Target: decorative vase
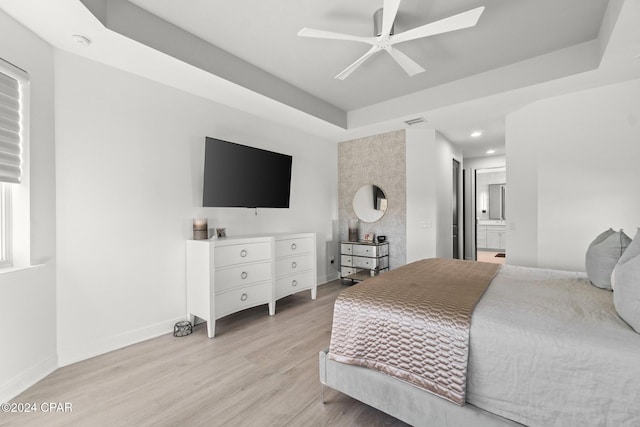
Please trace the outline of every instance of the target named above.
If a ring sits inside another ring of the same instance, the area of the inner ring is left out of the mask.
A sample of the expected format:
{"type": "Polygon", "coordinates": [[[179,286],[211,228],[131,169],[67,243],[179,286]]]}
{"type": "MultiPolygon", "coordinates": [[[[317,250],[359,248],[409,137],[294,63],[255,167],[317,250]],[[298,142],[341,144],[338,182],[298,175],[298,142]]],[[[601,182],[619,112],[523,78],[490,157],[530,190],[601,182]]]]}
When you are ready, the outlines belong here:
{"type": "Polygon", "coordinates": [[[358,219],[349,219],[348,232],[349,230],[349,238],[348,240],[352,242],[357,242],[359,239],[359,223],[358,219]]]}
{"type": "Polygon", "coordinates": [[[208,219],[193,219],[193,240],[204,240],[208,239],[208,219]]]}

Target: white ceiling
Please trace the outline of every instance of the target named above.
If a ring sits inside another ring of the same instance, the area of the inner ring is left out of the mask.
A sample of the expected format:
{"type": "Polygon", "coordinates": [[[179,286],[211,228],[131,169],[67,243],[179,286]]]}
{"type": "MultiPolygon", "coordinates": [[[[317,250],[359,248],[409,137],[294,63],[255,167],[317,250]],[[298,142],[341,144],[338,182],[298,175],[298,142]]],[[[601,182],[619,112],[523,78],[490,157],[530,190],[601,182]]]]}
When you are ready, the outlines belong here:
{"type": "Polygon", "coordinates": [[[410,78],[384,51],[368,61],[345,81],[332,78],[366,52],[370,46],[348,41],[320,40],[296,37],[302,26],[361,36],[373,36],[373,13],[383,5],[383,0],[262,1],[258,0],[212,1],[208,0],[130,0],[131,2],[268,72],[346,111],[350,111],[386,100],[591,40],[597,37],[607,0],[455,0],[402,0],[394,27],[397,33],[483,5],[485,10],[476,27],[403,43],[400,47],[404,52],[428,70],[410,78]]]}
{"type": "Polygon", "coordinates": [[[423,116],[428,122],[417,126],[435,128],[464,149],[466,156],[483,155],[488,147],[504,153],[504,114],[542,97],[640,76],[640,61],[634,58],[640,51],[640,0],[402,0],[395,24],[396,33],[484,5],[485,10],[476,27],[403,43],[400,49],[427,70],[410,78],[384,51],[376,54],[344,81],[332,78],[368,50],[367,45],[346,41],[299,38],[296,32],[305,27],[365,36],[373,35],[372,15],[384,0],[282,0],[276,3],[257,0],[212,1],[207,0],[0,0],[0,8],[56,47],[231,105],[338,141],[406,127],[404,119],[423,116]],[[94,41],[88,48],[74,43],[71,34],[85,34],[94,41]],[[475,129],[483,130],[483,136],[474,140],[468,136],[475,129]]]}

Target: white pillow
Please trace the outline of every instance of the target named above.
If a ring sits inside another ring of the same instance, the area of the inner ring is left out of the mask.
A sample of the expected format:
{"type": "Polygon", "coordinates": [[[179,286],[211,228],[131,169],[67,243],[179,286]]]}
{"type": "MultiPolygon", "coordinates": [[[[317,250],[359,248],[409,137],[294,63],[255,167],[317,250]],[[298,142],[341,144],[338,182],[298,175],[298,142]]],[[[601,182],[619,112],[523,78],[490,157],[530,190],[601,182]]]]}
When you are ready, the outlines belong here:
{"type": "Polygon", "coordinates": [[[596,237],[588,248],[585,257],[585,265],[587,274],[592,284],[600,288],[612,290],[611,283],[611,278],[614,267],[632,240],[621,230],[617,232],[610,228],[596,237]]]}
{"type": "Polygon", "coordinates": [[[619,260],[614,269],[613,275],[615,279],[614,303],[616,310],[622,319],[626,321],[636,332],[640,333],[640,227],[633,240],[619,260]]]}

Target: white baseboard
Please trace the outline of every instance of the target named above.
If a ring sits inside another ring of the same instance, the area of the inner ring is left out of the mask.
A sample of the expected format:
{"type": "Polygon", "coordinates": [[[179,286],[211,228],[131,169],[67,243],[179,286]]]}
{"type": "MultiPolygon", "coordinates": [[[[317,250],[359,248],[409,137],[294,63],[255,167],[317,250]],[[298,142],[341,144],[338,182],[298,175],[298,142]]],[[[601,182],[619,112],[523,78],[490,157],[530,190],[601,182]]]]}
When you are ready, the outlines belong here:
{"type": "Polygon", "coordinates": [[[59,348],[58,353],[58,363],[60,367],[65,366],[97,356],[166,334],[173,332],[173,327],[177,321],[186,320],[186,316],[181,316],[141,328],[125,332],[125,333],[106,338],[90,343],[85,343],[81,346],[76,346],[72,348],[59,348]]]}
{"type": "Polygon", "coordinates": [[[33,385],[57,369],[57,362],[56,355],[52,353],[52,355],[43,360],[30,368],[16,375],[8,381],[0,385],[0,403],[4,403],[8,402],[33,385]]]}
{"type": "Polygon", "coordinates": [[[335,280],[339,279],[339,274],[340,273],[336,272],[329,275],[319,276],[317,280],[318,285],[323,285],[335,280]]]}

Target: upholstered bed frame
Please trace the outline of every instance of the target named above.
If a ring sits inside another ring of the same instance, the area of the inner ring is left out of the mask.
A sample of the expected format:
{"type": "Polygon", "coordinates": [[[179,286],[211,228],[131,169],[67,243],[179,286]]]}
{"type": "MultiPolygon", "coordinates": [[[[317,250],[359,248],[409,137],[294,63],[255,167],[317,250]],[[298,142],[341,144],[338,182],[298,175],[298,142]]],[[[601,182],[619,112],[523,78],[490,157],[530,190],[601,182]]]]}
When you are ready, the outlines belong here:
{"type": "MultiPolygon", "coordinates": [[[[432,319],[434,314],[410,304],[411,310],[397,310],[397,301],[405,301],[417,282],[429,287],[437,271],[416,273],[408,281],[401,270],[408,265],[376,277],[343,291],[336,301],[330,349],[319,354],[320,382],[414,426],[515,426],[521,423],[534,426],[572,425],[640,426],[640,385],[631,379],[640,378],[640,366],[637,362],[640,351],[640,335],[622,317],[614,300],[619,287],[612,293],[592,285],[585,273],[504,265],[498,272],[474,309],[469,331],[469,354],[466,379],[466,392],[458,405],[451,399],[412,381],[413,377],[386,372],[375,358],[379,340],[388,347],[401,335],[401,343],[388,352],[397,359],[388,358],[405,370],[406,360],[418,360],[412,355],[427,346],[405,339],[421,334],[393,330],[396,325],[431,326],[415,314],[432,319]],[[361,352],[366,363],[374,359],[373,365],[341,358],[348,351],[361,352]],[[404,283],[407,289],[387,290],[388,280],[404,283]],[[377,298],[383,290],[384,298],[377,298]]],[[[461,266],[454,265],[449,269],[458,273],[461,266]]],[[[435,301],[433,307],[442,307],[443,301],[435,301]]],[[[447,365],[447,359],[431,371],[447,365]]],[[[457,296],[458,290],[452,290],[447,295],[457,296]]],[[[417,261],[426,267],[430,260],[417,261]]],[[[450,260],[465,264],[470,261],[450,260]]],[[[447,289],[458,284],[439,287],[447,289]]]]}
{"type": "Polygon", "coordinates": [[[319,370],[322,387],[326,386],[346,394],[364,403],[376,408],[413,426],[479,427],[498,426],[522,426],[520,424],[483,410],[469,404],[459,406],[409,384],[377,371],[354,365],[349,365],[332,361],[327,357],[328,347],[319,353],[319,370]]]}

